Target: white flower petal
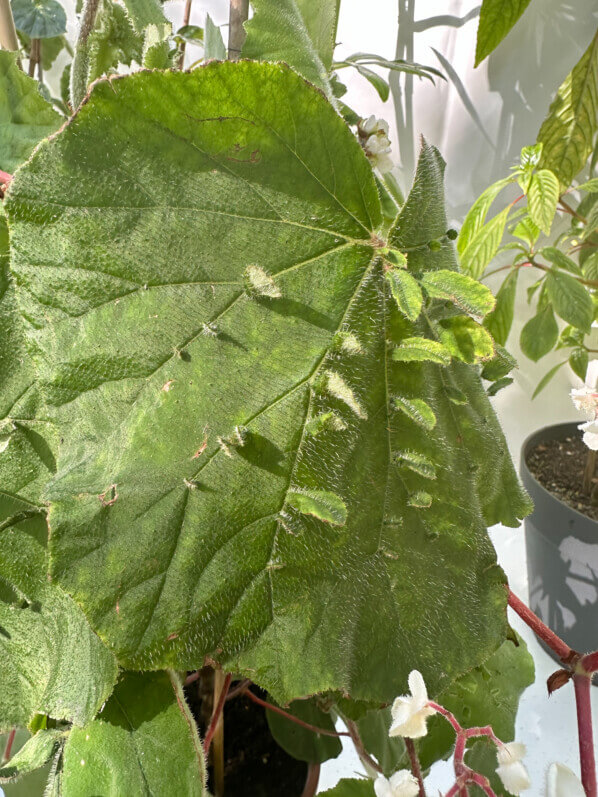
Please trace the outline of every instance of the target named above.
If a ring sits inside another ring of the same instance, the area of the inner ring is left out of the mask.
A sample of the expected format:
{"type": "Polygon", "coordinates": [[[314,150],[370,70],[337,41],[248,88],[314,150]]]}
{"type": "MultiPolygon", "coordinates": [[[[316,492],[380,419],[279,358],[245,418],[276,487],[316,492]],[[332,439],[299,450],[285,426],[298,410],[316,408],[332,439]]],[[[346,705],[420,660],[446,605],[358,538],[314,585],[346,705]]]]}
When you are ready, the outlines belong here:
{"type": "Polygon", "coordinates": [[[598,450],[598,420],[593,420],[579,425],[578,428],[584,431],[583,440],[586,446],[592,450],[598,450]]]}
{"type": "Polygon", "coordinates": [[[386,173],[390,171],[394,168],[394,162],[388,153],[383,153],[378,155],[376,159],[376,167],[382,174],[386,173]]]}
{"type": "Polygon", "coordinates": [[[567,767],[559,763],[552,763],[549,768],[547,778],[547,786],[546,797],[585,797],[585,791],[581,782],[577,776],[567,767]]]}
{"type": "Polygon", "coordinates": [[[359,126],[362,131],[366,134],[370,134],[376,130],[377,126],[377,121],[374,115],[372,115],[367,119],[362,121],[359,126]]]}
{"type": "Polygon", "coordinates": [[[379,775],[374,784],[374,790],[376,797],[393,797],[390,782],[383,775],[379,775]]]}
{"type": "Polygon", "coordinates": [[[497,760],[500,765],[506,765],[511,764],[517,761],[521,761],[524,757],[526,752],[526,747],[524,743],[514,741],[501,745],[497,750],[497,760]]]}
{"type": "Polygon", "coordinates": [[[410,771],[404,769],[398,771],[391,776],[390,783],[392,797],[416,797],[419,793],[419,785],[417,781],[410,771]]]}
{"type": "Polygon", "coordinates": [[[415,700],[423,706],[428,702],[428,697],[427,690],[424,679],[420,672],[416,670],[412,670],[408,677],[408,683],[411,694],[415,700]]]}
{"type": "Polygon", "coordinates": [[[513,795],[519,795],[524,791],[531,787],[531,782],[525,766],[519,761],[499,766],[496,771],[506,789],[513,795]]]}

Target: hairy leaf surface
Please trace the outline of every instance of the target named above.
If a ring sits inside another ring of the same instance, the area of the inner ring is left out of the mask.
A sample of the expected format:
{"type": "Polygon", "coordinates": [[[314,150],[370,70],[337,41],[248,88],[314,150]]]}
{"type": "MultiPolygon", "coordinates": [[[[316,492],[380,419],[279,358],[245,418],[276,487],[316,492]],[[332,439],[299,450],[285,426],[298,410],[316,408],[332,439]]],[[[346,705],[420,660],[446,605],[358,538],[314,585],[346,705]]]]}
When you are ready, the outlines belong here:
{"type": "MultiPolygon", "coordinates": [[[[51,486],[52,574],[83,606],[93,626],[129,667],[196,667],[207,654],[265,686],[279,702],[329,689],[344,689],[357,698],[390,699],[414,665],[424,673],[432,692],[488,656],[504,634],[504,579],[485,531],[486,521],[513,524],[528,509],[477,374],[467,364],[394,363],[389,352],[403,340],[423,333],[402,316],[390,292],[381,257],[379,200],[370,166],[351,132],[322,95],[281,64],[212,63],[190,74],[142,74],[97,84],[90,99],[61,134],[43,146],[14,182],[9,203],[15,271],[45,394],[63,438],[56,476],[51,486]],[[432,435],[394,407],[394,398],[428,403],[439,419],[432,435]],[[397,465],[394,450],[417,450],[436,465],[436,481],[397,465]],[[249,265],[271,276],[280,295],[257,295],[245,285],[249,265]],[[407,506],[422,487],[432,496],[429,508],[407,506]],[[456,406],[449,394],[456,385],[468,403],[456,406]],[[312,496],[310,513],[297,506],[297,496],[312,496]]],[[[426,146],[414,189],[396,224],[392,246],[408,252],[413,271],[456,268],[452,247],[430,253],[426,243],[446,231],[440,161],[426,146]]]]}
{"type": "Polygon", "coordinates": [[[263,61],[279,61],[287,63],[311,82],[325,91],[328,96],[332,96],[328,74],[330,70],[335,41],[340,0],[279,0],[275,3],[265,0],[253,0],[254,16],[246,23],[247,37],[243,47],[243,57],[263,61]]]}
{"type": "Polygon", "coordinates": [[[40,493],[55,469],[56,433],[44,414],[34,382],[34,372],[25,346],[21,319],[17,311],[14,287],[8,271],[8,243],[5,217],[0,216],[0,420],[0,684],[0,729],[26,725],[36,712],[46,713],[56,718],[82,723],[92,716],[109,694],[116,677],[116,662],[90,628],[82,612],[69,596],[47,580],[47,526],[40,493]]]}
{"type": "Polygon", "coordinates": [[[170,676],[166,673],[126,673],[116,687],[114,693],[96,718],[81,728],[72,728],[65,745],[61,794],[65,797],[111,797],[118,794],[133,797],[149,797],[153,795],[184,795],[188,797],[201,797],[207,795],[203,752],[194,722],[184,700],[182,688],[175,675],[170,676]]]}
{"type": "Polygon", "coordinates": [[[56,130],[61,122],[61,117],[39,93],[37,81],[26,76],[17,66],[15,54],[7,51],[0,51],[0,169],[11,173],[24,161],[28,158],[35,145],[43,138],[56,130]]]}

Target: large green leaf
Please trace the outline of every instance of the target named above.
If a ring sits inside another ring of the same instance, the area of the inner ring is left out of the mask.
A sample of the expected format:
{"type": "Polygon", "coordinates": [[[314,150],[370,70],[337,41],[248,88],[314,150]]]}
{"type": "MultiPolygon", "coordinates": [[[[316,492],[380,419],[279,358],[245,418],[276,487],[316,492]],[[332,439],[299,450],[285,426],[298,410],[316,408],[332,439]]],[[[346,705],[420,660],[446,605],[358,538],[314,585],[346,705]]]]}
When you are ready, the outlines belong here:
{"type": "Polygon", "coordinates": [[[279,61],[287,63],[315,85],[323,89],[328,96],[332,96],[328,77],[331,66],[335,40],[340,0],[279,0],[275,2],[268,0],[251,0],[255,15],[246,23],[247,37],[243,47],[243,57],[264,61],[279,61]]]}
{"type": "Polygon", "coordinates": [[[594,305],[590,293],[576,278],[556,269],[551,269],[546,278],[547,293],[557,314],[568,323],[588,334],[594,317],[594,305]]]}
{"type": "Polygon", "coordinates": [[[65,797],[112,797],[117,794],[132,797],[148,797],[152,795],[184,795],[188,797],[201,797],[207,795],[203,752],[194,722],[185,703],[182,690],[176,676],[163,673],[126,673],[98,717],[81,728],[73,728],[68,737],[64,752],[61,794],[65,797]]]}
{"type": "MultiPolygon", "coordinates": [[[[13,263],[45,393],[63,440],[51,498],[52,575],[82,604],[94,628],[130,667],[196,667],[207,653],[266,687],[279,702],[333,688],[378,701],[394,697],[413,665],[423,671],[433,691],[486,658],[504,636],[505,581],[486,533],[487,522],[514,524],[528,509],[476,371],[465,364],[393,363],[388,346],[422,333],[404,319],[391,296],[379,252],[381,215],[373,173],[356,139],[324,97],[284,65],[214,62],[191,73],[142,73],[96,85],[90,99],[60,134],[43,146],[12,184],[8,205],[12,227],[13,263]],[[421,491],[423,476],[396,465],[393,450],[419,450],[438,467],[429,509],[408,506],[409,497],[421,491]],[[432,435],[393,408],[393,398],[427,401],[439,418],[432,435]],[[335,509],[335,523],[295,505],[298,493],[335,509]],[[456,406],[451,399],[457,384],[469,403],[456,406]],[[155,191],[155,162],[163,175],[160,192],[155,191]]],[[[452,247],[430,252],[426,243],[446,231],[441,170],[436,152],[426,146],[416,184],[392,235],[415,269],[456,268],[452,247]]]]}
{"type": "Polygon", "coordinates": [[[59,36],[66,32],[67,15],[63,7],[57,0],[10,0],[16,28],[32,38],[44,39],[59,36]]]}
{"type": "Polygon", "coordinates": [[[483,323],[498,344],[504,346],[508,338],[512,325],[514,317],[514,309],[519,269],[514,267],[503,282],[496,295],[496,304],[494,310],[486,316],[483,323]]]}
{"type": "Polygon", "coordinates": [[[530,0],[483,0],[480,12],[480,17],[477,35],[475,62],[476,67],[499,45],[519,19],[529,4],[530,0]]]}
{"type": "Polygon", "coordinates": [[[593,148],[593,143],[598,126],[598,31],[587,50],[560,87],[538,134],[538,141],[543,143],[541,166],[554,172],[558,178],[563,190],[569,187],[576,176],[584,166],[593,148]]]}
{"type": "Polygon", "coordinates": [[[89,627],[84,615],[68,595],[47,580],[46,523],[39,493],[55,469],[54,455],[55,433],[42,411],[22,333],[20,317],[17,312],[13,285],[8,272],[7,228],[4,217],[0,216],[0,413],[0,526],[0,675],[0,729],[27,724],[37,712],[82,723],[92,716],[109,694],[116,677],[116,662],[89,627]]]}
{"type": "Polygon", "coordinates": [[[336,786],[322,793],[322,797],[375,797],[373,781],[367,778],[355,779],[343,778],[336,786]]]}
{"type": "Polygon", "coordinates": [[[55,112],[50,104],[43,99],[38,90],[38,82],[26,76],[17,66],[15,54],[7,51],[0,51],[0,169],[12,173],[22,162],[26,160],[37,143],[57,129],[62,118],[55,112]]]}

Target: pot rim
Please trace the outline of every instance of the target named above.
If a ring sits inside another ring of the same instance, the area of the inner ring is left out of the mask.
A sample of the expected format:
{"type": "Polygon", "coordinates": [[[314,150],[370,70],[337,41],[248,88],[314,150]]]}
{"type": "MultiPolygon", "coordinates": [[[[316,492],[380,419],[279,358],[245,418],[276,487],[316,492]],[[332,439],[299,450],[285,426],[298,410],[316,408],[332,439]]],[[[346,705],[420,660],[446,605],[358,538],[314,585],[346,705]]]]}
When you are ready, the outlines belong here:
{"type": "MultiPolygon", "coordinates": [[[[544,426],[529,434],[522,443],[521,449],[520,468],[526,475],[543,494],[562,506],[585,522],[592,524],[598,528],[598,521],[581,512],[563,501],[548,490],[539,482],[529,469],[527,465],[527,456],[532,447],[542,441],[544,433],[551,431],[562,431],[564,437],[569,435],[571,431],[576,431],[580,423],[579,419],[574,421],[564,421],[544,426]]],[[[550,439],[556,440],[560,439],[560,436],[556,435],[550,439]]]]}

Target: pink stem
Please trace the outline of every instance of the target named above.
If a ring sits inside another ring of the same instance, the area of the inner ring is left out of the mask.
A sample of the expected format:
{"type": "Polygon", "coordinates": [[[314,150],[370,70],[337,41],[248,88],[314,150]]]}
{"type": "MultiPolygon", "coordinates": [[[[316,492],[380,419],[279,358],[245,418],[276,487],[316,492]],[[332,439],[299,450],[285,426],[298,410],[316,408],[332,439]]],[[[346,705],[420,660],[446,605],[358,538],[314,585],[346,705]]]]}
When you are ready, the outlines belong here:
{"type": "Polygon", "coordinates": [[[208,754],[212,740],[217,728],[219,720],[221,716],[226,698],[232,678],[232,674],[228,673],[226,676],[218,702],[212,714],[212,718],[203,743],[204,754],[208,754]]]}
{"type": "Polygon", "coordinates": [[[411,771],[418,783],[419,787],[419,797],[426,797],[425,788],[418,754],[413,739],[409,738],[404,739],[406,749],[410,760],[411,771]]]}
{"type": "Polygon", "coordinates": [[[582,784],[588,797],[597,797],[597,785],[593,738],[591,703],[591,676],[575,672],[573,676],[576,704],[579,739],[579,746],[582,784]]]}
{"type": "Polygon", "coordinates": [[[594,651],[583,656],[580,663],[584,671],[590,674],[598,671],[598,651],[594,651]]]}
{"type": "Polygon", "coordinates": [[[4,185],[8,186],[14,177],[12,175],[1,170],[0,171],[0,184],[4,184],[4,185]]]}
{"type": "Polygon", "coordinates": [[[290,721],[315,733],[321,735],[333,737],[347,736],[351,736],[350,732],[337,731],[331,731],[317,727],[298,718],[275,705],[263,700],[253,693],[248,687],[242,693],[255,703],[267,709],[284,717],[290,721]]]}
{"type": "Polygon", "coordinates": [[[2,762],[6,762],[10,760],[12,752],[12,748],[14,741],[16,733],[16,727],[10,731],[8,736],[5,748],[2,759],[2,762]]]}
{"type": "Polygon", "coordinates": [[[455,731],[458,735],[464,730],[454,715],[449,711],[439,704],[433,701],[428,701],[428,705],[444,717],[452,726],[455,731]]]}
{"type": "Polygon", "coordinates": [[[547,626],[509,589],[508,598],[509,605],[534,632],[537,636],[549,646],[563,662],[568,662],[574,651],[547,626]]]}

